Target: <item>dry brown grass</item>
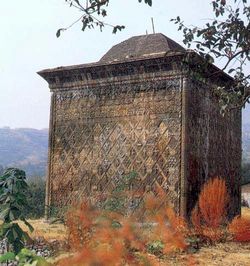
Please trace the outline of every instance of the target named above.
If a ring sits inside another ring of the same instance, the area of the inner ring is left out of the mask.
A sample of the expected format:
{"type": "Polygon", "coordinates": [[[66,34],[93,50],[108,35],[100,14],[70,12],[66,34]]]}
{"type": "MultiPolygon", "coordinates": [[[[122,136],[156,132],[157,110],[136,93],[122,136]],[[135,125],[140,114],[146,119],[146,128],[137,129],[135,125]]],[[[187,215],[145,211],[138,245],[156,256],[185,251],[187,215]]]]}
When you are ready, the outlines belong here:
{"type": "MultiPolygon", "coordinates": [[[[163,260],[160,260],[152,255],[149,255],[159,266],[164,265],[178,266],[187,265],[187,261],[190,261],[190,266],[192,265],[217,266],[215,265],[226,266],[250,266],[250,243],[244,243],[246,244],[239,243],[229,242],[227,243],[223,243],[217,244],[213,246],[203,247],[196,253],[191,256],[186,254],[179,254],[172,256],[167,257],[163,260]]],[[[32,232],[32,237],[42,237],[48,240],[65,240],[67,236],[67,232],[65,226],[61,224],[50,224],[42,219],[40,220],[29,220],[35,229],[33,233],[32,232]]],[[[243,207],[242,210],[242,216],[250,219],[250,209],[243,207]]],[[[20,225],[26,230],[27,228],[20,221],[20,225]]]]}
{"type": "MultiPolygon", "coordinates": [[[[34,232],[30,233],[30,236],[33,238],[42,237],[46,240],[57,240],[62,241],[66,239],[67,237],[67,231],[66,227],[62,224],[51,224],[44,220],[44,219],[41,219],[37,220],[28,220],[30,224],[34,227],[34,232]]],[[[25,226],[23,222],[19,222],[20,226],[24,229],[23,230],[27,231],[27,227],[25,226]]]]}
{"type": "Polygon", "coordinates": [[[241,212],[242,217],[250,219],[250,208],[242,207],[241,212]]]}
{"type": "Polygon", "coordinates": [[[217,244],[213,246],[205,247],[201,248],[197,253],[191,255],[184,253],[174,254],[166,257],[162,259],[157,258],[156,256],[150,255],[151,259],[155,262],[155,265],[162,266],[250,266],[250,252],[249,254],[250,247],[250,243],[246,244],[243,244],[231,242],[229,243],[223,243],[217,244]]]}

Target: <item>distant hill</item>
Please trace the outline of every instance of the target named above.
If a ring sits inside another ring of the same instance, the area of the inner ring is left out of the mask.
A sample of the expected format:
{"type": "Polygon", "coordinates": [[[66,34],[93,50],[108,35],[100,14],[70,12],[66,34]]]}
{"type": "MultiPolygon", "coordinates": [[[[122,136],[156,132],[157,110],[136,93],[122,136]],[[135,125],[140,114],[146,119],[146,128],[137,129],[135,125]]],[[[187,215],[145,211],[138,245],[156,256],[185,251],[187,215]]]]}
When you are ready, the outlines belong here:
{"type": "Polygon", "coordinates": [[[7,127],[3,128],[0,128],[0,168],[12,167],[17,167],[21,169],[25,170],[28,177],[37,176],[44,177],[45,175],[47,161],[48,141],[48,129],[39,130],[35,129],[26,128],[12,129],[7,127]]]}
{"type": "MultiPolygon", "coordinates": [[[[3,168],[12,166],[20,168],[26,171],[27,176],[30,177],[38,176],[43,177],[45,176],[47,162],[48,142],[48,129],[39,130],[35,129],[25,128],[15,129],[6,128],[0,128],[0,173],[3,168]]],[[[242,131],[243,143],[243,159],[244,163],[250,163],[250,124],[245,124],[242,131]]]]}

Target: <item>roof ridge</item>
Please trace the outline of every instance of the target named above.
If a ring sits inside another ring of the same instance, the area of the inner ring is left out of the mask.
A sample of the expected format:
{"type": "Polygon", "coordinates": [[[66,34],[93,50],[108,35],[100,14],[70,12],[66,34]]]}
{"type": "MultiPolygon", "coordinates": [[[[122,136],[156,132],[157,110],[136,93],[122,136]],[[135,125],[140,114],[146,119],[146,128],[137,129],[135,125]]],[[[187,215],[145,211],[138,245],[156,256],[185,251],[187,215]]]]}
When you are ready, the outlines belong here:
{"type": "Polygon", "coordinates": [[[153,58],[156,54],[165,53],[171,51],[186,51],[183,47],[170,38],[165,35],[161,33],[153,33],[155,34],[140,35],[131,37],[113,46],[98,62],[121,62],[126,60],[129,58],[138,59],[143,57],[146,58],[153,58]]]}

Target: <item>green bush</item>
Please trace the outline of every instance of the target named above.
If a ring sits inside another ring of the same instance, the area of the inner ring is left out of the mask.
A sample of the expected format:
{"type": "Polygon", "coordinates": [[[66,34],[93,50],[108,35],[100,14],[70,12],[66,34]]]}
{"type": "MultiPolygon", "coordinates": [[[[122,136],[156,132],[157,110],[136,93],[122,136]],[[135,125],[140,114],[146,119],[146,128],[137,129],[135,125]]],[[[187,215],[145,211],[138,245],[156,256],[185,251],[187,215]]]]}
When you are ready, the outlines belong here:
{"type": "Polygon", "coordinates": [[[30,219],[38,219],[44,217],[45,205],[45,192],[46,188],[45,181],[41,178],[36,178],[29,181],[28,180],[29,189],[27,197],[28,206],[30,206],[28,208],[24,208],[23,212],[25,216],[26,217],[30,219]]]}
{"type": "Polygon", "coordinates": [[[157,255],[159,255],[163,253],[163,251],[164,245],[162,241],[158,240],[155,240],[157,241],[154,241],[148,244],[147,247],[147,251],[152,254],[157,255]]]}
{"type": "Polygon", "coordinates": [[[28,223],[24,214],[22,210],[29,207],[26,196],[28,191],[28,186],[26,182],[26,176],[25,172],[19,169],[15,168],[8,168],[3,174],[0,178],[0,219],[2,220],[2,224],[0,226],[0,240],[7,239],[8,245],[8,250],[10,246],[11,246],[15,254],[18,254],[24,246],[25,242],[29,241],[30,239],[29,235],[21,228],[17,222],[19,220],[23,221],[30,231],[33,231],[33,227],[28,223]]]}

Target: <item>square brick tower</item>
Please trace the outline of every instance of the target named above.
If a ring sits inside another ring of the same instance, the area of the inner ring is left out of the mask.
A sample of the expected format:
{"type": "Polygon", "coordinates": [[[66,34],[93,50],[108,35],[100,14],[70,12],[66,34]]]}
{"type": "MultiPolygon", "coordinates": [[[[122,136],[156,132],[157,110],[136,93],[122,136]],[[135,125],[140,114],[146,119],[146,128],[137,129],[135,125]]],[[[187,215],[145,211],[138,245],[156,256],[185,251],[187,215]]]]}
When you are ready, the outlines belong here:
{"type": "Polygon", "coordinates": [[[189,215],[197,199],[200,190],[205,181],[214,176],[225,177],[231,198],[230,203],[230,216],[237,214],[240,209],[241,126],[241,110],[233,110],[222,116],[214,88],[220,85],[227,86],[233,80],[213,65],[208,65],[206,69],[200,66],[204,63],[201,58],[192,51],[188,51],[163,34],[151,34],[131,38],[113,47],[97,63],[69,66],[43,70],[38,73],[49,83],[51,94],[51,108],[47,186],[47,205],[64,206],[84,197],[91,197],[96,190],[105,193],[113,190],[118,180],[134,170],[138,175],[137,189],[143,190],[142,199],[146,193],[157,193],[159,187],[165,191],[177,212],[183,215],[189,215]]]}

